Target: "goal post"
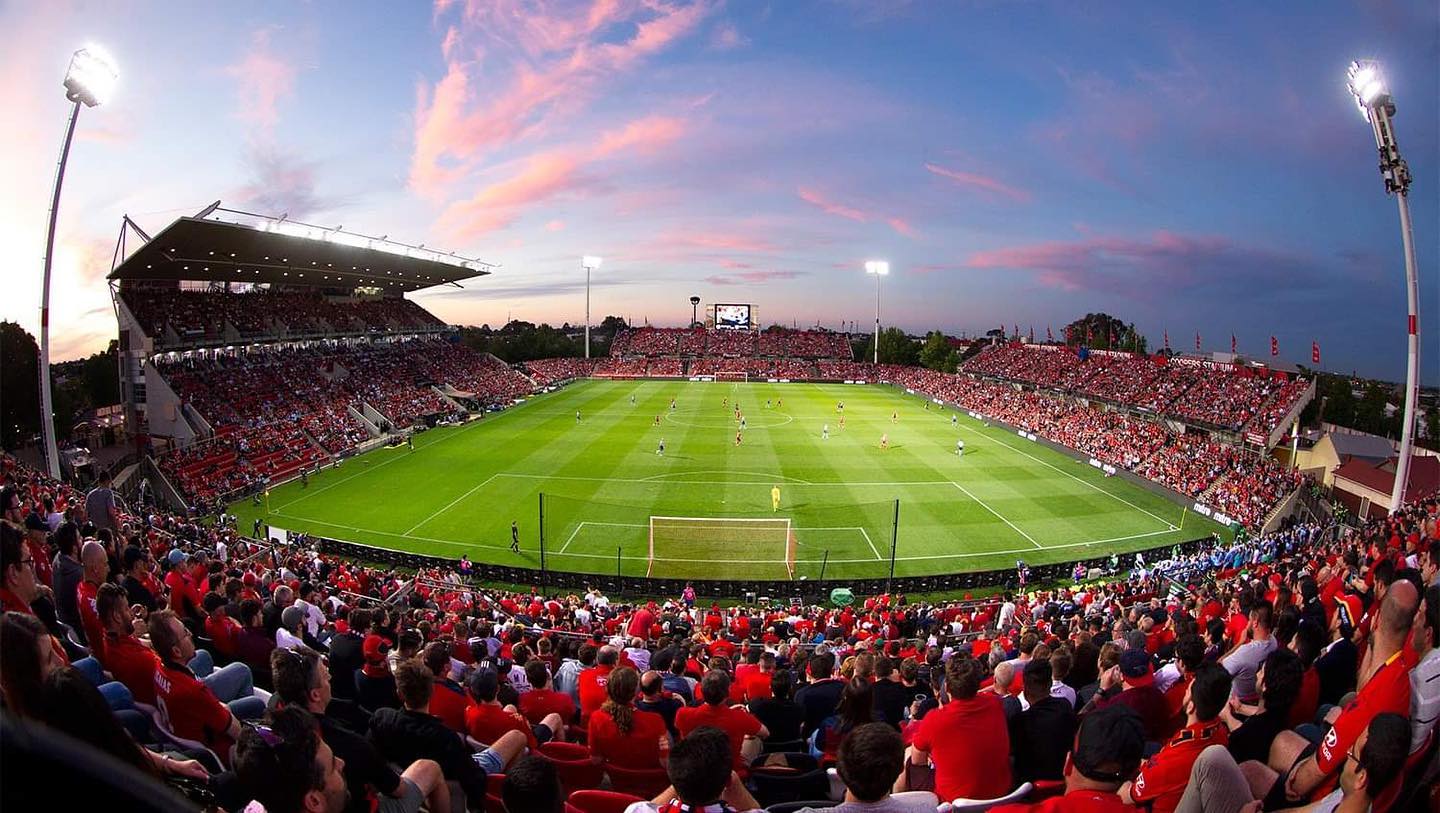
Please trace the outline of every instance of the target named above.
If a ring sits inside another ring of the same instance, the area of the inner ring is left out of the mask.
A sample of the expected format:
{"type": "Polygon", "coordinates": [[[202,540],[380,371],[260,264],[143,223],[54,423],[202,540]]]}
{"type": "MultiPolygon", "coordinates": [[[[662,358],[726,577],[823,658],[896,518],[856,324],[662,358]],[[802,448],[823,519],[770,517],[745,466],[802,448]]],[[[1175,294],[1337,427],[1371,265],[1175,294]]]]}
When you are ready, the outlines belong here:
{"type": "Polygon", "coordinates": [[[667,561],[711,560],[722,572],[727,562],[776,566],[776,576],[782,567],[786,578],[794,579],[798,544],[789,518],[734,518],[651,516],[649,522],[646,576],[655,576],[658,566],[662,571],[667,561]]]}

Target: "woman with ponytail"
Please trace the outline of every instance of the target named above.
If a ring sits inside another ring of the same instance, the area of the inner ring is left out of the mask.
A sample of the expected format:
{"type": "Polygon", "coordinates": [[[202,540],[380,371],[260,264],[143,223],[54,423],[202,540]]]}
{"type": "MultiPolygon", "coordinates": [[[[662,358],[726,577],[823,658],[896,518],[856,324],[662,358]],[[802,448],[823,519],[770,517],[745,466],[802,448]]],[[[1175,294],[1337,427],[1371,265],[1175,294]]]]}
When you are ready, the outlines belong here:
{"type": "Polygon", "coordinates": [[[607,699],[591,717],[588,729],[589,744],[592,754],[603,764],[615,764],[623,768],[642,769],[661,767],[661,739],[668,740],[668,731],[663,717],[657,713],[638,710],[634,705],[639,683],[639,674],[630,667],[618,667],[610,673],[606,685],[607,699]]]}

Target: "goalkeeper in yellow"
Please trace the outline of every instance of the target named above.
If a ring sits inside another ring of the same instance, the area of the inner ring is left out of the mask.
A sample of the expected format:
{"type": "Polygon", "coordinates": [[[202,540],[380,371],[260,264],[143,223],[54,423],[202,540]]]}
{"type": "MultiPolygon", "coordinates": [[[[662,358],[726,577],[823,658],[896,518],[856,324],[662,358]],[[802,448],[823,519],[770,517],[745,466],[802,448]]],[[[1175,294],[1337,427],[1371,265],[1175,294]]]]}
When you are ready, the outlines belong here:
{"type": "Polygon", "coordinates": [[[777,512],[780,504],[781,492],[777,483],[772,488],[770,493],[772,501],[772,512],[777,512]]]}

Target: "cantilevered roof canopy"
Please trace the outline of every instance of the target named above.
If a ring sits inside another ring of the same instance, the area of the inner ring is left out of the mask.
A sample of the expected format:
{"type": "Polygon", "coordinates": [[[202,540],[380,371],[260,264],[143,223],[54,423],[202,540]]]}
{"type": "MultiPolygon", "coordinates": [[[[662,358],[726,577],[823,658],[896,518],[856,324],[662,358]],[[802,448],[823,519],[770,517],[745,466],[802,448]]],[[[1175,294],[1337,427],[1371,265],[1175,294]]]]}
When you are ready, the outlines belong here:
{"type": "Polygon", "coordinates": [[[368,286],[399,294],[490,274],[496,264],[349,232],[220,208],[218,203],[193,217],[182,217],[143,244],[109,274],[111,280],[205,281],[351,287],[368,286]]]}

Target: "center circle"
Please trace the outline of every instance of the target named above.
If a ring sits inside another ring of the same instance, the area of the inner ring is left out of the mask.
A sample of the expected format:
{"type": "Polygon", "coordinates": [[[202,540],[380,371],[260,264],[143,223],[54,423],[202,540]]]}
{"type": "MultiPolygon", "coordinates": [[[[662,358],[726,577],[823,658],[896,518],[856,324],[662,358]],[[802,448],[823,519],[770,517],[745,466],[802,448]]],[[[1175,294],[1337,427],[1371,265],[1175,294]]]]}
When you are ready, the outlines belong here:
{"type": "MultiPolygon", "coordinates": [[[[725,415],[703,415],[690,411],[667,411],[665,415],[666,420],[681,426],[709,429],[739,429],[739,422],[733,419],[733,413],[725,415]]],[[[786,413],[772,411],[761,413],[758,417],[745,416],[747,429],[775,428],[794,422],[794,417],[786,413]]]]}

